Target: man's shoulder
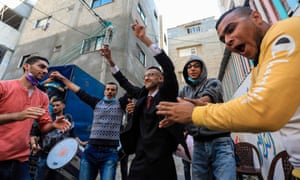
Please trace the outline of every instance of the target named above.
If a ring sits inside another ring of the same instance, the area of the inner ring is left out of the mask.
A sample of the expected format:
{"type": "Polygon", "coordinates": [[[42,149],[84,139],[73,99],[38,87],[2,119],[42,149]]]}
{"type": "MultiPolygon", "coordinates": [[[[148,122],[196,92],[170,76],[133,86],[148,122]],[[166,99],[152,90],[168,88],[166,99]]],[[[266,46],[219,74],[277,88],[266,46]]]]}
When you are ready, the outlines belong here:
{"type": "Polygon", "coordinates": [[[297,37],[298,36],[298,32],[300,27],[300,18],[299,16],[295,16],[282,20],[278,21],[272,25],[269,29],[267,33],[267,35],[272,36],[282,35],[282,33],[286,34],[287,33],[296,33],[297,37]]]}
{"type": "Polygon", "coordinates": [[[206,84],[217,83],[221,84],[221,81],[219,79],[215,78],[208,78],[206,82],[206,84]]]}
{"type": "Polygon", "coordinates": [[[0,81],[0,85],[1,91],[14,91],[15,89],[19,89],[21,87],[20,84],[19,80],[15,79],[11,80],[2,80],[0,81]]]}
{"type": "Polygon", "coordinates": [[[19,80],[17,79],[13,79],[11,80],[0,80],[0,84],[4,86],[7,85],[11,85],[9,86],[14,85],[18,85],[19,83],[18,84],[19,80]]]}

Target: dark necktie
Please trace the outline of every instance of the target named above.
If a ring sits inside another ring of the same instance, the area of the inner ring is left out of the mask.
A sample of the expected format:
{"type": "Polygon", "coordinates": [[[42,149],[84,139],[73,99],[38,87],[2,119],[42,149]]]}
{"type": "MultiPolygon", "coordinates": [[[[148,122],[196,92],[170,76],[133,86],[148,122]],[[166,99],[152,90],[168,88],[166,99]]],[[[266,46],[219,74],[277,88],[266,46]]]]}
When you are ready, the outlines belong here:
{"type": "Polygon", "coordinates": [[[153,98],[152,96],[148,96],[147,99],[147,107],[146,105],[147,109],[149,109],[153,98]]]}

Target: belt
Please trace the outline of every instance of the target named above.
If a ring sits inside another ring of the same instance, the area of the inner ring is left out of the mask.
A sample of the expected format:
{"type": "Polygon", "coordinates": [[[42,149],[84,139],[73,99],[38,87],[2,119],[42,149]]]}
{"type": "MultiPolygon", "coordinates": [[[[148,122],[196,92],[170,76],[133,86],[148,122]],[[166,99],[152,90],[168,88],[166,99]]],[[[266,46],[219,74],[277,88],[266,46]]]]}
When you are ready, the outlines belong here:
{"type": "Polygon", "coordinates": [[[197,141],[204,142],[211,141],[218,138],[225,137],[230,137],[230,134],[216,134],[218,135],[204,136],[199,136],[201,135],[194,136],[194,140],[197,141]]]}

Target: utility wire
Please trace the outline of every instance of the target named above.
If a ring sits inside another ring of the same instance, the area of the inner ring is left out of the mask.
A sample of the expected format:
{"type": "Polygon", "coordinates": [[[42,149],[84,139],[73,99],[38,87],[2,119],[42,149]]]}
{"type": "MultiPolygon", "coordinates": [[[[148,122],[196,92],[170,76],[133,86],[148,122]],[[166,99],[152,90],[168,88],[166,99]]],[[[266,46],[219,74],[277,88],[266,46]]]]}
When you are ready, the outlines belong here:
{"type": "Polygon", "coordinates": [[[98,23],[99,21],[101,25],[106,26],[106,22],[105,24],[106,21],[101,18],[84,0],[79,0],[87,9],[89,13],[90,13],[94,16],[95,16],[98,21],[98,23]]]}
{"type": "MultiPolygon", "coordinates": [[[[88,4],[83,0],[78,0],[89,10],[87,11],[93,15],[93,16],[97,18],[98,22],[105,27],[107,26],[105,22],[107,22],[101,18],[94,10],[90,8],[88,4]]],[[[82,34],[86,36],[90,36],[90,35],[79,30],[64,23],[56,18],[52,16],[51,17],[52,19],[68,27],[73,30],[82,34]]],[[[23,0],[18,0],[20,1],[28,6],[29,6],[41,13],[47,16],[51,16],[41,10],[36,8],[32,6],[28,3],[23,0]]],[[[175,38],[167,38],[170,39],[182,42],[188,42],[201,43],[200,41],[196,40],[186,40],[175,38]]],[[[149,35],[154,37],[157,38],[158,38],[158,35],[149,33],[149,35]]],[[[120,26],[118,24],[114,24],[115,28],[116,27],[116,29],[120,26]]],[[[205,42],[206,44],[209,43],[217,43],[215,42],[205,42]]]]}
{"type": "Polygon", "coordinates": [[[26,5],[31,7],[37,11],[43,14],[48,17],[49,17],[51,16],[52,19],[64,25],[73,30],[82,34],[86,36],[88,36],[90,35],[77,29],[67,24],[66,24],[63,22],[54,17],[46,13],[41,10],[37,9],[36,7],[32,6],[28,3],[22,0],[18,0],[20,1],[26,5]]]}

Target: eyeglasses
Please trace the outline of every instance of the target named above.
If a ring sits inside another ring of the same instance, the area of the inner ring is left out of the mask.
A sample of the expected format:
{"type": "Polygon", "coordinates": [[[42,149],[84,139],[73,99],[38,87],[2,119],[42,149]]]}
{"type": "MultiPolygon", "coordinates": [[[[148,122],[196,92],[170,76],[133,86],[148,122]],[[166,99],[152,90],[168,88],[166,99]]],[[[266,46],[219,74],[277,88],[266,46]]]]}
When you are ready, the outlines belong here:
{"type": "Polygon", "coordinates": [[[196,68],[200,68],[201,66],[201,64],[200,63],[197,63],[193,64],[188,64],[187,67],[189,69],[193,67],[196,68]]]}
{"type": "Polygon", "coordinates": [[[155,73],[151,72],[153,73],[148,73],[144,75],[144,79],[147,77],[148,78],[152,77],[156,75],[156,73],[155,73]]]}

